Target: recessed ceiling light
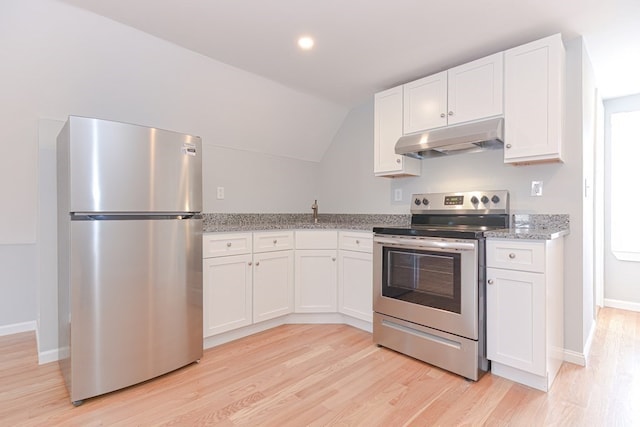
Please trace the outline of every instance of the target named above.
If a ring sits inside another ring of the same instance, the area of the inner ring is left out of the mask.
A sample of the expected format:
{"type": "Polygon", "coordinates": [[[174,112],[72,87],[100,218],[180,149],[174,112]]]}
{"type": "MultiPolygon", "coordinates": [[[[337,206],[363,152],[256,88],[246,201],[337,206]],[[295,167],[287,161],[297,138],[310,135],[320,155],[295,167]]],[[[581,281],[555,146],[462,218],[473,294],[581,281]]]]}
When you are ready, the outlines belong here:
{"type": "Polygon", "coordinates": [[[298,39],[298,44],[300,48],[304,50],[308,50],[312,49],[314,45],[314,39],[308,36],[303,36],[298,39]]]}

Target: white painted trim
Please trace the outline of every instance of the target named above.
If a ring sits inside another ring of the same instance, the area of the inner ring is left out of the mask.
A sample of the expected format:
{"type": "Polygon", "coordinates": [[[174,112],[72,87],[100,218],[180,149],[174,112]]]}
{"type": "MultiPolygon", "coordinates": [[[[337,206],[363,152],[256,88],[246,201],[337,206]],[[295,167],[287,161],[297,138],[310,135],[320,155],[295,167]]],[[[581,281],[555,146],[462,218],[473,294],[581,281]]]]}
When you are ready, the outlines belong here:
{"type": "Polygon", "coordinates": [[[583,353],[585,360],[585,367],[588,360],[588,358],[593,341],[596,329],[597,319],[594,319],[591,325],[591,328],[583,349],[583,353]]]}
{"type": "Polygon", "coordinates": [[[287,315],[255,324],[250,325],[204,338],[203,345],[204,350],[220,345],[264,331],[285,324],[345,324],[368,332],[372,332],[372,323],[357,319],[338,313],[292,313],[287,315]]]}
{"type": "Polygon", "coordinates": [[[39,365],[42,365],[47,363],[56,362],[60,359],[59,355],[59,351],[58,349],[54,349],[52,350],[44,351],[38,353],[38,361],[39,365]]]}
{"type": "Polygon", "coordinates": [[[544,392],[548,391],[550,387],[547,376],[540,376],[506,365],[493,361],[491,362],[491,373],[498,376],[520,383],[544,392]]]}
{"type": "Polygon", "coordinates": [[[1,326],[0,327],[0,336],[12,335],[13,334],[32,331],[36,331],[36,321],[30,321],[26,322],[1,326]]]}
{"type": "Polygon", "coordinates": [[[585,354],[565,349],[564,352],[564,361],[567,362],[575,364],[581,366],[586,366],[586,359],[585,354]]]}
{"type": "Polygon", "coordinates": [[[604,298],[604,306],[614,308],[632,311],[636,312],[640,312],[640,303],[618,300],[604,298]]]}

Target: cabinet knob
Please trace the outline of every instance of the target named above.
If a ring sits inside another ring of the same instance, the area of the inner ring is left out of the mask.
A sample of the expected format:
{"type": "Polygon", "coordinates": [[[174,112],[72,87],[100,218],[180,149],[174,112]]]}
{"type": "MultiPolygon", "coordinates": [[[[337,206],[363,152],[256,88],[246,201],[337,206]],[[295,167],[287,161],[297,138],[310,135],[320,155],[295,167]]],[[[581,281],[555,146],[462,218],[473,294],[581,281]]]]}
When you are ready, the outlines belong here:
{"type": "Polygon", "coordinates": [[[489,286],[490,285],[494,284],[494,280],[493,279],[489,279],[488,282],[489,286]]]}
{"type": "Polygon", "coordinates": [[[252,266],[252,262],[250,260],[248,263],[249,266],[252,266]]]}
{"type": "Polygon", "coordinates": [[[273,242],[274,245],[278,244],[277,243],[277,239],[274,239],[273,242]]]}
{"type": "Polygon", "coordinates": [[[359,242],[361,241],[357,240],[354,242],[359,245],[361,243],[359,242]]]}
{"type": "Polygon", "coordinates": [[[454,115],[453,111],[449,111],[448,114],[449,116],[453,116],[454,115]]]}
{"type": "Polygon", "coordinates": [[[510,259],[512,259],[516,258],[516,254],[515,253],[511,253],[508,255],[510,259]]]}
{"type": "Polygon", "coordinates": [[[336,257],[332,257],[332,261],[336,261],[336,257]]]}
{"type": "Polygon", "coordinates": [[[227,247],[231,247],[232,245],[231,241],[230,243],[229,241],[226,245],[227,247]]]}
{"type": "Polygon", "coordinates": [[[510,144],[506,144],[506,148],[509,149],[513,146],[510,144]]]}
{"type": "Polygon", "coordinates": [[[441,113],[440,116],[441,118],[445,118],[446,117],[445,113],[441,113]]]}
{"type": "Polygon", "coordinates": [[[259,266],[260,264],[259,260],[258,262],[255,263],[256,266],[259,266]]]}
{"type": "Polygon", "coordinates": [[[396,159],[396,163],[400,164],[401,163],[401,159],[397,158],[399,159],[396,159]]]}

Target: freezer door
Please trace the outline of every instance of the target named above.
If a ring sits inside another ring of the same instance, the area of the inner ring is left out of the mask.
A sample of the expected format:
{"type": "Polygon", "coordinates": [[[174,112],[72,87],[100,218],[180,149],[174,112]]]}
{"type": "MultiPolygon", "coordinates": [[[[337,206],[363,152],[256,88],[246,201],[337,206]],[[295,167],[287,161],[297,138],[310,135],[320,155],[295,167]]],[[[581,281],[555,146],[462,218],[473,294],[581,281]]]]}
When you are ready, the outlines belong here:
{"type": "Polygon", "coordinates": [[[159,129],[97,119],[71,116],[68,123],[68,159],[70,194],[69,212],[202,212],[202,193],[201,138],[159,129]]]}
{"type": "Polygon", "coordinates": [[[201,358],[203,350],[202,329],[202,219],[173,220],[156,219],[152,220],[83,220],[71,221],[70,270],[71,289],[70,296],[70,342],[71,401],[76,401],[126,387],[176,369],[201,358]]]}

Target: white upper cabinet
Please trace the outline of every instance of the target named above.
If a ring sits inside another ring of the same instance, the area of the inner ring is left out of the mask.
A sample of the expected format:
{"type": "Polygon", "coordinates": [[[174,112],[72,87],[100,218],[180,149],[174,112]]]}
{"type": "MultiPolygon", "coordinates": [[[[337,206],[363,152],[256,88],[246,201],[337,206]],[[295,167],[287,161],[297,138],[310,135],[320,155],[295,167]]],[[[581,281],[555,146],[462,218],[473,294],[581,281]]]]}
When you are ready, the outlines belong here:
{"type": "Polygon", "coordinates": [[[439,73],[408,83],[403,86],[404,101],[404,113],[403,134],[409,134],[423,130],[445,126],[447,125],[447,71],[439,73]]]}
{"type": "Polygon", "coordinates": [[[435,128],[496,116],[503,114],[503,53],[501,52],[456,67],[449,70],[408,83],[403,86],[404,103],[403,134],[409,134],[435,128]]]}
{"type": "Polygon", "coordinates": [[[396,142],[403,134],[403,96],[402,85],[379,93],[375,94],[374,117],[374,176],[420,176],[421,164],[419,160],[396,154],[395,149],[396,142]]]}
{"type": "Polygon", "coordinates": [[[564,87],[564,72],[565,52],[560,33],[552,36],[505,51],[505,144],[504,157],[505,163],[525,163],[551,161],[562,161],[562,130],[564,87]]]}
{"type": "Polygon", "coordinates": [[[447,116],[449,125],[471,121],[503,114],[503,53],[501,52],[448,70],[448,107],[447,116]]]}

